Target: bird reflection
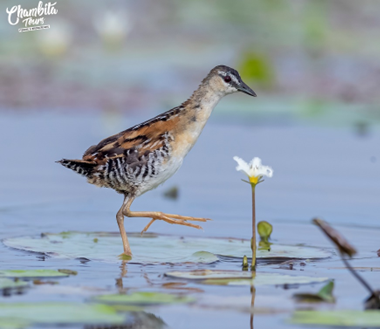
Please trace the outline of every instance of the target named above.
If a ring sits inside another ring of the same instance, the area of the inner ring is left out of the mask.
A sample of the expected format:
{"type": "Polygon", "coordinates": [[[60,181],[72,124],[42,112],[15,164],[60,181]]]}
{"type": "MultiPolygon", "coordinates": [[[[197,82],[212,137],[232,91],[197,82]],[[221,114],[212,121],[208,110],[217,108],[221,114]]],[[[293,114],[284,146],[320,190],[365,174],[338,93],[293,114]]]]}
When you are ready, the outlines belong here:
{"type": "Polygon", "coordinates": [[[122,261],[122,262],[120,266],[120,276],[114,280],[117,282],[115,284],[119,291],[119,293],[125,293],[126,291],[126,290],[123,285],[123,279],[127,274],[127,265],[128,261],[122,261]]]}

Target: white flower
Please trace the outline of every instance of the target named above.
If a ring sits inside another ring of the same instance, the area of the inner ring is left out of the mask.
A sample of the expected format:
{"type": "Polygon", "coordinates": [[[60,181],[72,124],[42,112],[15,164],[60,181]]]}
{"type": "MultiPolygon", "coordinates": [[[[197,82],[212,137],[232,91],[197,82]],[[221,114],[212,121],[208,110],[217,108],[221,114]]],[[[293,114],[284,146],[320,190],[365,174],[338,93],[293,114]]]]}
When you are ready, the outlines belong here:
{"type": "Polygon", "coordinates": [[[125,11],[117,11],[107,10],[101,15],[95,17],[93,23],[96,31],[106,44],[113,45],[121,45],[129,32],[131,28],[131,23],[129,17],[125,11]]]}
{"type": "Polygon", "coordinates": [[[253,158],[249,164],[247,163],[242,159],[236,156],[233,159],[239,164],[236,168],[237,171],[241,171],[249,177],[249,181],[254,184],[257,184],[263,176],[272,177],[273,175],[273,169],[267,166],[263,166],[261,162],[261,159],[257,157],[253,158]]]}
{"type": "Polygon", "coordinates": [[[51,27],[52,28],[37,32],[32,36],[36,37],[38,49],[45,55],[51,57],[58,57],[65,54],[68,50],[70,46],[72,39],[72,31],[70,27],[66,21],[54,19],[54,24],[52,23],[51,27]]]}

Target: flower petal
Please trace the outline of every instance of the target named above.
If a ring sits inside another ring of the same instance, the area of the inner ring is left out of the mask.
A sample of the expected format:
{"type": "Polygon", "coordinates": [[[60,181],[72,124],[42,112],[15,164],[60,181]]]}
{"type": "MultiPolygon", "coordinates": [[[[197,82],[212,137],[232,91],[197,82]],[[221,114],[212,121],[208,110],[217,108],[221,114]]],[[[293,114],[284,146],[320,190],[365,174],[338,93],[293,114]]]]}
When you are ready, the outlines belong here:
{"type": "Polygon", "coordinates": [[[262,166],[261,161],[261,159],[257,157],[255,157],[250,161],[249,165],[250,169],[249,176],[252,177],[256,177],[260,175],[258,172],[258,169],[262,166]]]}
{"type": "Polygon", "coordinates": [[[238,166],[236,168],[237,171],[240,171],[244,173],[249,177],[250,177],[250,168],[248,164],[242,159],[236,156],[232,158],[238,163],[238,166]]]}
{"type": "Polygon", "coordinates": [[[256,171],[256,175],[259,176],[263,176],[272,177],[273,175],[273,169],[268,166],[263,166],[259,167],[256,171]]]}
{"type": "Polygon", "coordinates": [[[261,167],[262,163],[260,158],[256,157],[254,157],[250,162],[249,164],[250,168],[259,167],[261,167]]]}

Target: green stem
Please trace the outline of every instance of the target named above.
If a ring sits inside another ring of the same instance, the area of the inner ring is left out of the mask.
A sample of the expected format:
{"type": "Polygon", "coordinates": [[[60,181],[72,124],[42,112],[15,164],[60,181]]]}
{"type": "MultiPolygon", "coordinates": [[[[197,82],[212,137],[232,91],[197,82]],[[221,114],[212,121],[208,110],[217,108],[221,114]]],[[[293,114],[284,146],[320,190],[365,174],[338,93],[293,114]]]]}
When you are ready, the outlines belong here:
{"type": "Polygon", "coordinates": [[[252,237],[251,241],[252,257],[251,271],[256,271],[256,220],[255,201],[255,185],[253,184],[251,184],[252,188],[252,237]]]}

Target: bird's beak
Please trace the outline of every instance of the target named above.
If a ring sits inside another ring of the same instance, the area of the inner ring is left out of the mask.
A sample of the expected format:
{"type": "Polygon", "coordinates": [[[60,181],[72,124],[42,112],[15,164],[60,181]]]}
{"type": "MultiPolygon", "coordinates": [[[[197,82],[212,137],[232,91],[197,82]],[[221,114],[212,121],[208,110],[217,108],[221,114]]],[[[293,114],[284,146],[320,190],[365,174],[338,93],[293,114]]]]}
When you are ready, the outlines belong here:
{"type": "Polygon", "coordinates": [[[243,82],[241,82],[240,86],[237,88],[238,90],[254,97],[256,97],[257,96],[255,92],[247,85],[243,82]]]}

